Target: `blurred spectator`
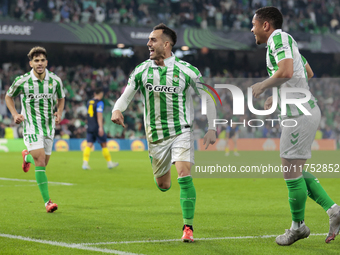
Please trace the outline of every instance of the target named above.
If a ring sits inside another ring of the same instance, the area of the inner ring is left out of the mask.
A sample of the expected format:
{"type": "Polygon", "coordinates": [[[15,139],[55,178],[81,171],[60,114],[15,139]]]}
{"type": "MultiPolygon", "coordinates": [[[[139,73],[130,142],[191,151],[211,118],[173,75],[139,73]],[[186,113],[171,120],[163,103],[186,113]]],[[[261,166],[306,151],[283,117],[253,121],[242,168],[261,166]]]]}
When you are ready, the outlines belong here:
{"type": "Polygon", "coordinates": [[[314,33],[340,33],[339,19],[340,15],[340,8],[337,6],[338,2],[328,0],[312,1],[308,1],[278,0],[274,1],[260,0],[246,1],[234,0],[209,0],[205,1],[193,0],[189,1],[171,0],[147,1],[142,0],[120,1],[113,0],[93,1],[86,1],[74,0],[70,1],[58,0],[16,0],[16,5],[9,9],[10,0],[3,0],[0,9],[1,16],[9,16],[15,19],[21,19],[25,21],[42,20],[57,22],[73,22],[77,23],[100,22],[98,23],[107,22],[113,24],[123,24],[153,26],[160,22],[166,23],[170,27],[184,27],[189,26],[200,27],[204,29],[208,27],[212,28],[230,30],[240,30],[249,31],[250,23],[255,10],[263,6],[273,5],[279,8],[283,14],[284,18],[284,22],[283,27],[285,31],[304,31],[314,33]],[[13,9],[10,13],[7,11],[13,9]]]}

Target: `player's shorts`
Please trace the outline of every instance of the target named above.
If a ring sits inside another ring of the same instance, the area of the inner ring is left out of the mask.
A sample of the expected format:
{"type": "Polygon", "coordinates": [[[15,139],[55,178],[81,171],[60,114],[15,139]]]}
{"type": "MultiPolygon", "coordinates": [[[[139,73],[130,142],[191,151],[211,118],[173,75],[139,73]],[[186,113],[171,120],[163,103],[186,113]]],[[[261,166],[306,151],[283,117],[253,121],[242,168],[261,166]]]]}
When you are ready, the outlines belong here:
{"type": "Polygon", "coordinates": [[[51,155],[52,151],[53,143],[53,137],[55,136],[47,136],[32,134],[24,134],[24,143],[27,148],[28,151],[36,150],[38,149],[42,149],[42,147],[45,151],[45,155],[51,155]]]}
{"type": "Polygon", "coordinates": [[[297,124],[295,127],[283,127],[281,121],[281,125],[282,131],[280,141],[280,157],[290,159],[307,159],[311,158],[311,147],[314,140],[317,129],[318,129],[321,118],[321,113],[319,108],[317,105],[309,112],[313,115],[302,115],[292,118],[282,118],[287,121],[284,125],[294,125],[293,121],[288,121],[288,119],[296,120],[297,124]]]}
{"type": "Polygon", "coordinates": [[[182,161],[194,163],[194,140],[192,132],[184,132],[184,133],[154,142],[149,142],[148,144],[149,156],[151,161],[154,177],[158,178],[166,174],[170,169],[172,164],[178,161],[182,161]]]}
{"type": "Polygon", "coordinates": [[[107,134],[106,136],[105,132],[103,136],[99,136],[98,131],[96,132],[87,132],[87,143],[96,143],[94,142],[98,141],[98,143],[106,143],[107,141],[107,134]]]}
{"type": "MultiPolygon", "coordinates": [[[[238,130],[238,126],[235,128],[231,128],[229,125],[226,130],[226,136],[227,138],[231,138],[235,136],[236,135],[238,134],[236,133],[238,130]]],[[[238,138],[237,135],[236,138],[238,138]]]]}

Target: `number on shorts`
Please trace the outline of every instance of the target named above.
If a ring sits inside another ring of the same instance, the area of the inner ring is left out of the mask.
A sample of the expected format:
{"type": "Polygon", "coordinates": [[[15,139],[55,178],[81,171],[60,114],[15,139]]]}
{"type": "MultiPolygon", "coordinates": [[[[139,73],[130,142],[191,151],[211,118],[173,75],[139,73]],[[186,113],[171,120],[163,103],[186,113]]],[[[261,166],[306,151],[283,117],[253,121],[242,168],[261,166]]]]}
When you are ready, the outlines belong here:
{"type": "Polygon", "coordinates": [[[29,143],[36,142],[38,141],[37,136],[36,134],[31,134],[33,135],[28,135],[29,143]]]}

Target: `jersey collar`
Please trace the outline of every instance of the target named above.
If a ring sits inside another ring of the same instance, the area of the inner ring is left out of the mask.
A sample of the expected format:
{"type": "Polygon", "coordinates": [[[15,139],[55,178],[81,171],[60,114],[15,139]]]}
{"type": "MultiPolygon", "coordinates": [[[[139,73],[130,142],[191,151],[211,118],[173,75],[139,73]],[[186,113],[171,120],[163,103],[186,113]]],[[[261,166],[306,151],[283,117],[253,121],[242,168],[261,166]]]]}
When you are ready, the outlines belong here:
{"type": "MultiPolygon", "coordinates": [[[[49,72],[46,68],[45,70],[45,74],[46,73],[44,80],[48,81],[49,79],[49,72]]],[[[31,73],[31,75],[32,79],[36,81],[37,80],[39,79],[34,75],[34,72],[32,68],[31,73]]]]}
{"type": "MultiPolygon", "coordinates": [[[[171,57],[164,59],[164,65],[168,67],[171,66],[173,66],[175,62],[175,54],[174,56],[173,52],[171,52],[171,57]]],[[[157,68],[162,66],[158,66],[155,62],[156,61],[152,60],[152,64],[151,67],[153,68],[157,68]]]]}
{"type": "Polygon", "coordinates": [[[276,29],[276,31],[275,29],[269,37],[267,41],[267,45],[268,47],[268,43],[276,33],[282,32],[282,29],[276,29]]]}

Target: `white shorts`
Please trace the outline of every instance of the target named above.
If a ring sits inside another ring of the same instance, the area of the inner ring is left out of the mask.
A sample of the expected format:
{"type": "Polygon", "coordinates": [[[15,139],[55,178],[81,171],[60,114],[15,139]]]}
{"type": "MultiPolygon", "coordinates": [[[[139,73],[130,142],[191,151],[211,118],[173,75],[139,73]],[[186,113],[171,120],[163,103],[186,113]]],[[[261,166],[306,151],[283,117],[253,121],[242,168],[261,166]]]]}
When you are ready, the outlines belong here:
{"type": "Polygon", "coordinates": [[[52,151],[53,141],[53,136],[47,136],[32,134],[25,134],[24,137],[24,143],[27,148],[28,151],[30,151],[44,148],[45,152],[45,155],[51,155],[52,151]]]}
{"type": "MultiPolygon", "coordinates": [[[[318,129],[321,118],[321,113],[319,108],[317,105],[309,112],[313,115],[302,115],[292,118],[283,118],[284,121],[289,119],[294,120],[298,123],[295,127],[283,127],[281,124],[282,131],[280,141],[280,157],[290,159],[307,159],[311,158],[311,147],[314,140],[317,129],[318,129]]],[[[287,121],[286,125],[293,125],[293,121],[287,121]]]]}
{"type": "Polygon", "coordinates": [[[148,144],[149,156],[151,161],[154,177],[158,178],[166,174],[170,169],[172,164],[178,161],[182,161],[194,163],[194,140],[192,132],[184,132],[184,133],[154,142],[149,142],[148,144]]]}

